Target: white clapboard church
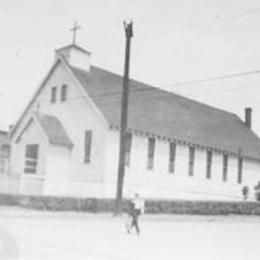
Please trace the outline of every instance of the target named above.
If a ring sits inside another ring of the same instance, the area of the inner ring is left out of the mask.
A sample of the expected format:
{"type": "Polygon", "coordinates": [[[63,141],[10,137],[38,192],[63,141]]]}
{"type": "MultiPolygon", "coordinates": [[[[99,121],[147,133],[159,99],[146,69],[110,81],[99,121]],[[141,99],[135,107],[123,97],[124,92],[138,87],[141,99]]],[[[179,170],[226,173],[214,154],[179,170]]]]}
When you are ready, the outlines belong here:
{"type": "MultiPolygon", "coordinates": [[[[52,195],[63,196],[115,198],[119,156],[119,132],[121,105],[122,77],[106,70],[91,65],[91,53],[77,45],[73,44],[56,50],[55,62],[27,106],[11,133],[11,141],[12,149],[10,174],[20,177],[16,192],[22,194],[52,195]]],[[[254,200],[254,187],[260,179],[260,140],[250,128],[251,122],[251,108],[246,108],[246,123],[234,114],[206,105],[134,80],[130,80],[127,147],[126,151],[124,193],[126,197],[138,192],[146,198],[207,200],[242,200],[242,190],[246,185],[249,189],[249,197],[254,200]]]]}

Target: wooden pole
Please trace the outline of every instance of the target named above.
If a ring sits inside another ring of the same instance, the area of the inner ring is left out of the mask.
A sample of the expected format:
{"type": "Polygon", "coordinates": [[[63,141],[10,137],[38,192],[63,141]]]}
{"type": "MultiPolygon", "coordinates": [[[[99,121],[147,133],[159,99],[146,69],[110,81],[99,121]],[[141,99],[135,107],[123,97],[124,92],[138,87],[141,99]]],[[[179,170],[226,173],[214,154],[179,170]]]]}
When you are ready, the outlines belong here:
{"type": "Polygon", "coordinates": [[[115,208],[115,215],[120,215],[122,212],[123,190],[123,186],[125,170],[125,148],[126,144],[127,124],[128,99],[129,79],[130,54],[131,38],[133,35],[132,25],[132,21],[129,23],[124,22],[125,34],[126,38],[125,57],[124,71],[123,86],[122,96],[121,111],[120,134],[120,140],[119,163],[118,171],[117,186],[116,195],[115,208]]]}

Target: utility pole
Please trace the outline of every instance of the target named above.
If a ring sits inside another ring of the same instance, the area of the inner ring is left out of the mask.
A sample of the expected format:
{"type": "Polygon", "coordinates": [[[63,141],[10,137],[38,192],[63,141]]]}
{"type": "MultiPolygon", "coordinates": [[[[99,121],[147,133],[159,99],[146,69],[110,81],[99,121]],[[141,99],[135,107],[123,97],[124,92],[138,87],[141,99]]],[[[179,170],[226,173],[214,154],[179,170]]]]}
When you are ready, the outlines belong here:
{"type": "Polygon", "coordinates": [[[124,22],[125,35],[126,39],[125,56],[124,73],[123,84],[122,98],[121,109],[120,135],[120,141],[119,162],[118,173],[117,186],[115,206],[115,215],[121,214],[122,210],[123,190],[123,186],[125,170],[125,150],[126,144],[127,126],[127,122],[128,100],[129,78],[130,55],[131,36],[133,36],[132,21],[128,23],[124,22]]]}

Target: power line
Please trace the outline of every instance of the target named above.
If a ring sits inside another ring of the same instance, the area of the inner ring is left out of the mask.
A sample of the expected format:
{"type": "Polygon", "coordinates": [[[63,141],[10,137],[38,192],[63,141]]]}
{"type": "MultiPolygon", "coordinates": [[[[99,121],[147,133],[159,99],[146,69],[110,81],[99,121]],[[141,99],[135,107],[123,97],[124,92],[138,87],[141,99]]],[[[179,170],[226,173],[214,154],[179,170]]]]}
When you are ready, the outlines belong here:
{"type": "MultiPolygon", "coordinates": [[[[219,81],[228,79],[232,78],[236,78],[253,75],[258,74],[260,74],[260,70],[253,70],[251,71],[243,72],[232,74],[227,74],[222,76],[214,77],[207,78],[199,80],[194,80],[182,82],[173,83],[171,84],[161,85],[158,87],[153,87],[153,86],[145,88],[138,88],[134,90],[130,88],[129,92],[130,93],[150,92],[155,91],[153,92],[160,91],[170,92],[162,88],[165,88],[163,87],[178,86],[189,85],[202,83],[215,81],[219,81]]],[[[92,95],[92,97],[110,96],[117,95],[121,95],[122,92],[120,91],[114,91],[116,92],[112,92],[101,94],[92,95]]],[[[130,87],[131,87],[131,81],[130,83],[130,87]]]]}
{"type": "MultiPolygon", "coordinates": [[[[253,70],[255,71],[251,71],[233,74],[225,75],[217,77],[212,78],[208,78],[200,80],[187,81],[187,82],[174,83],[165,85],[161,85],[160,88],[151,86],[152,87],[146,86],[148,87],[140,87],[140,88],[133,86],[131,88],[131,81],[130,83],[129,96],[130,100],[132,98],[152,98],[156,97],[160,94],[164,94],[169,93],[174,94],[174,93],[168,90],[162,89],[162,87],[189,85],[191,85],[195,83],[200,83],[214,81],[218,81],[227,79],[232,78],[237,78],[251,75],[258,74],[260,73],[260,70],[253,70]],[[143,95],[141,96],[133,96],[133,94],[138,94],[141,93],[154,94],[154,96],[143,95]]],[[[96,101],[100,100],[111,101],[121,101],[122,89],[120,89],[120,90],[108,92],[107,93],[95,94],[90,94],[87,89],[86,91],[91,99],[95,99],[96,101]]],[[[67,100],[72,100],[83,99],[87,97],[84,95],[78,95],[80,96],[76,96],[67,98],[67,100]]],[[[205,87],[203,86],[199,86],[203,89],[205,87]]]]}
{"type": "Polygon", "coordinates": [[[258,74],[260,73],[260,70],[252,70],[254,71],[240,72],[242,73],[229,74],[221,76],[216,77],[212,77],[199,80],[195,80],[180,82],[169,84],[159,86],[162,87],[179,86],[185,85],[189,85],[201,83],[213,81],[218,81],[227,79],[231,78],[235,78],[247,76],[251,75],[258,74]]]}
{"type": "MultiPolygon", "coordinates": [[[[172,84],[161,85],[158,87],[153,87],[153,86],[145,88],[138,88],[132,91],[130,87],[129,93],[142,92],[156,91],[160,90],[161,91],[165,91],[170,92],[164,89],[165,87],[178,86],[189,85],[202,83],[216,81],[226,80],[226,79],[243,77],[258,74],[260,74],[260,70],[251,70],[253,71],[249,71],[231,74],[227,74],[222,76],[214,77],[207,78],[199,80],[192,80],[188,81],[171,83],[172,84]]],[[[108,94],[108,95],[121,94],[120,90],[115,92],[111,92],[106,94],[104,94],[104,96],[108,94]]],[[[93,95],[93,97],[102,96],[103,96],[103,94],[93,95]]],[[[131,83],[130,81],[130,85],[131,87],[131,83]]]]}

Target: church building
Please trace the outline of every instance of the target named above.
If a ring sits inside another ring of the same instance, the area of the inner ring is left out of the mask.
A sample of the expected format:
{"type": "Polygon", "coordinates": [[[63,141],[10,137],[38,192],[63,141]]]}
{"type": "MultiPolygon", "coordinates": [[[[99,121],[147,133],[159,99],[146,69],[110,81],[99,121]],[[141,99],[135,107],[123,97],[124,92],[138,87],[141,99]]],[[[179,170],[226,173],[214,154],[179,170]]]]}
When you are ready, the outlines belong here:
{"type": "MultiPolygon", "coordinates": [[[[119,139],[122,85],[122,76],[91,65],[91,53],[77,45],[73,44],[56,50],[54,63],[12,130],[11,137],[11,162],[10,175],[20,176],[16,192],[20,194],[51,195],[81,197],[114,198],[116,193],[119,153],[119,139]]],[[[129,197],[138,191],[143,198],[170,199],[208,200],[243,200],[242,187],[249,187],[249,199],[254,200],[254,187],[260,180],[260,140],[251,129],[251,108],[246,108],[246,120],[243,121],[236,115],[134,80],[129,80],[128,129],[125,166],[124,196],[129,197]]]]}

